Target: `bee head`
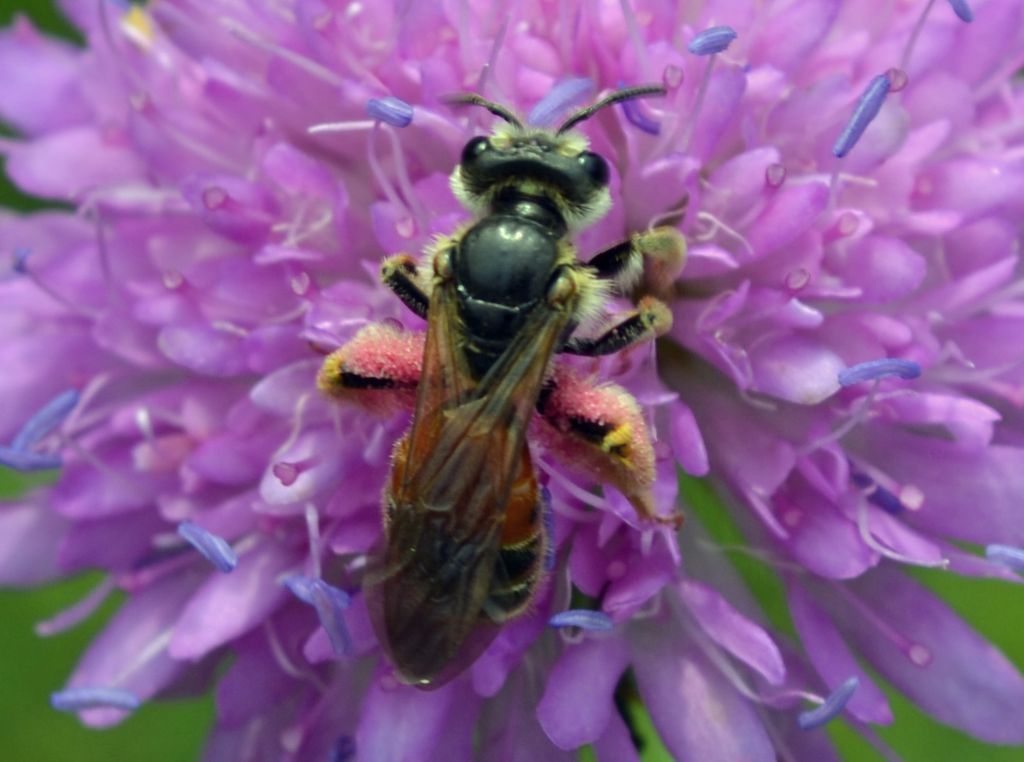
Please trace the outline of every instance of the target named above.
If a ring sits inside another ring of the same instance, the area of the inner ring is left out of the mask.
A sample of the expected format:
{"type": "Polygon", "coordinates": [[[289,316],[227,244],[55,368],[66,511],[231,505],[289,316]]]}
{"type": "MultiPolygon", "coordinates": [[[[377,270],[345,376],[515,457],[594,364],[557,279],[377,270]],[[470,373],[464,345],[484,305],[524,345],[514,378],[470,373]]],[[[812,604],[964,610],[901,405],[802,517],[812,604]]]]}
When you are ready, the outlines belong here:
{"type": "Polygon", "coordinates": [[[663,93],[661,86],[648,86],[616,91],[593,105],[576,112],[555,130],[524,126],[517,117],[504,107],[472,94],[454,96],[451,102],[482,106],[503,119],[490,137],[476,136],[466,143],[458,165],[452,173],[451,184],[454,193],[467,208],[479,212],[493,209],[498,198],[507,192],[545,199],[562,217],[570,228],[581,228],[601,218],[611,205],[608,189],[609,169],[605,158],[589,150],[587,138],[570,129],[605,106],[630,98],[663,93]]]}

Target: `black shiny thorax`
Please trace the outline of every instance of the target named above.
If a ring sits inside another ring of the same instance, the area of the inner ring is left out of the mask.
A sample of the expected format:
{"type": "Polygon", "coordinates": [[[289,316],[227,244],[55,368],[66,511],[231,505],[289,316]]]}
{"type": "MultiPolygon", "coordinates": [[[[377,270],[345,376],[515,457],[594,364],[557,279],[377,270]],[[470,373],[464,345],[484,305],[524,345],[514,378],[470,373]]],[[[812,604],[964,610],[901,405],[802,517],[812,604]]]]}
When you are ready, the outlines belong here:
{"type": "Polygon", "coordinates": [[[491,212],[472,225],[462,236],[453,254],[452,265],[457,289],[459,310],[466,336],[466,357],[475,376],[482,376],[521,329],[530,311],[545,295],[559,257],[559,242],[565,235],[567,229],[563,218],[547,199],[528,195],[511,189],[495,197],[491,212]]]}

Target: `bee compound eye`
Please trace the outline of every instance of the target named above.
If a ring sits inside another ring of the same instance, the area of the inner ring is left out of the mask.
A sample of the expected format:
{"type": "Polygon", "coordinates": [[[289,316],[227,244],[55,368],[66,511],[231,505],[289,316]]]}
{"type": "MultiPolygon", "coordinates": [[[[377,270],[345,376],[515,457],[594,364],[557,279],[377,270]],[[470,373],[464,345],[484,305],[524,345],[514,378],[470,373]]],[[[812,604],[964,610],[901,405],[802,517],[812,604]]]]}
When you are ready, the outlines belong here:
{"type": "Polygon", "coordinates": [[[481,156],[491,148],[488,138],[481,136],[477,136],[468,141],[464,147],[461,156],[460,163],[463,165],[471,165],[481,156]]]}
{"type": "Polygon", "coordinates": [[[607,185],[609,178],[609,170],[606,161],[598,154],[588,151],[583,151],[577,158],[577,162],[583,170],[595,185],[602,186],[607,185]]]}

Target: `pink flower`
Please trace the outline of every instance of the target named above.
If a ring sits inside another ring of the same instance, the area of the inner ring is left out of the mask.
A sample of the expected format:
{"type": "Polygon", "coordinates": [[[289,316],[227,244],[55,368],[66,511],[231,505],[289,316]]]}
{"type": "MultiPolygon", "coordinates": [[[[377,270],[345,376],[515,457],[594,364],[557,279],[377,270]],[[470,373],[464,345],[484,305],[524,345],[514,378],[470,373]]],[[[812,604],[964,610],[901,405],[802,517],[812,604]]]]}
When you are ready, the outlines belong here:
{"type": "Polygon", "coordinates": [[[862,732],[893,719],[875,671],[937,719],[991,743],[1020,744],[1024,678],[998,651],[902,570],[913,565],[1017,581],[1024,536],[1024,361],[1019,253],[1024,196],[1023,95],[1014,74],[1024,62],[1023,10],[1015,0],[899,4],[830,0],[679,3],[650,0],[490,3],[160,0],[143,7],[115,2],[67,4],[88,42],[82,50],[41,36],[23,20],[0,35],[0,115],[20,133],[1,142],[10,177],[26,192],[72,205],[28,216],[2,215],[0,247],[12,264],[0,287],[0,462],[20,470],[61,467],[57,481],[0,510],[0,582],[22,586],[97,567],[109,578],[84,604],[40,626],[47,633],[75,624],[115,586],[130,596],[53,701],[101,727],[184,678],[208,674],[223,662],[209,759],[574,759],[577,747],[592,743],[600,760],[638,758],[615,699],[635,687],[667,748],[680,759],[824,759],[832,752],[817,727],[841,712],[862,732]],[[538,597],[462,675],[432,693],[398,684],[380,653],[358,582],[380,530],[380,493],[404,414],[375,416],[322,399],[314,384],[322,356],[372,322],[419,331],[424,327],[374,276],[385,254],[415,253],[468,218],[446,181],[468,138],[489,128],[491,116],[444,105],[445,94],[475,90],[542,124],[621,85],[663,82],[667,97],[624,103],[579,126],[611,167],[612,211],[575,239],[583,258],[648,225],[676,225],[689,242],[688,266],[673,283],[649,271],[646,286],[671,299],[673,332],[653,350],[569,366],[628,388],[657,437],[654,500],[664,514],[677,504],[677,470],[715,479],[753,554],[784,581],[799,642],[778,636],[694,519],[676,533],[650,530],[614,488],[599,494],[536,441],[536,458],[552,497],[554,564],[538,597]]]}

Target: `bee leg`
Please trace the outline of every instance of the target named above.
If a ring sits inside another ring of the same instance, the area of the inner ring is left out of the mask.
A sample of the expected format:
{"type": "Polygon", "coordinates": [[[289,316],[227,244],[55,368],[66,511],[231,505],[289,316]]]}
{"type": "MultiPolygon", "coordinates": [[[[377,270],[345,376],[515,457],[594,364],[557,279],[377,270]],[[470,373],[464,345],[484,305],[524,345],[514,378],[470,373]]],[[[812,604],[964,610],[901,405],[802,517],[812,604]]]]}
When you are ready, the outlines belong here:
{"type": "Polygon", "coordinates": [[[612,484],[627,497],[641,518],[658,523],[679,525],[680,519],[678,513],[667,516],[656,513],[652,489],[655,479],[655,456],[652,440],[638,403],[623,387],[609,383],[598,383],[568,366],[557,364],[538,402],[539,420],[534,425],[534,436],[566,466],[596,483],[612,484]]]}
{"type": "Polygon", "coordinates": [[[652,297],[644,297],[640,301],[636,309],[626,314],[626,317],[605,330],[596,337],[574,337],[566,341],[559,351],[565,353],[588,356],[595,356],[611,354],[636,344],[654,339],[666,333],[672,327],[672,315],[668,308],[660,301],[652,297]]]}
{"type": "Polygon", "coordinates": [[[381,268],[381,281],[394,292],[407,307],[421,318],[426,319],[429,302],[429,296],[419,283],[419,270],[416,260],[405,254],[398,254],[385,259],[381,268]]]}
{"type": "Polygon", "coordinates": [[[587,264],[594,269],[599,278],[615,281],[623,291],[629,291],[643,279],[648,292],[659,294],[674,281],[684,266],[686,257],[686,243],[684,237],[675,227],[661,226],[648,230],[634,233],[628,238],[594,255],[587,264]]]}
{"type": "Polygon", "coordinates": [[[363,328],[349,341],[326,357],[318,374],[317,385],[325,395],[381,415],[388,415],[401,410],[411,410],[415,404],[416,389],[420,375],[425,337],[423,333],[402,330],[387,324],[372,324],[363,328]]]}

